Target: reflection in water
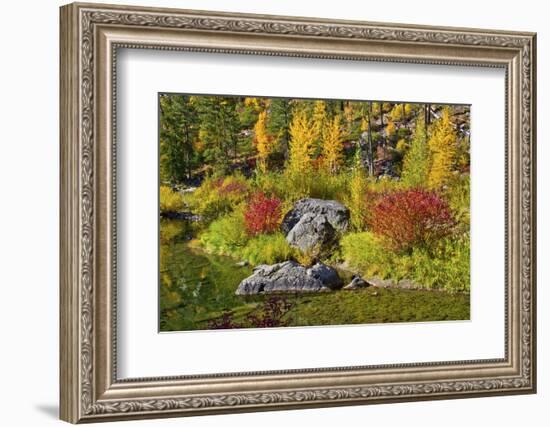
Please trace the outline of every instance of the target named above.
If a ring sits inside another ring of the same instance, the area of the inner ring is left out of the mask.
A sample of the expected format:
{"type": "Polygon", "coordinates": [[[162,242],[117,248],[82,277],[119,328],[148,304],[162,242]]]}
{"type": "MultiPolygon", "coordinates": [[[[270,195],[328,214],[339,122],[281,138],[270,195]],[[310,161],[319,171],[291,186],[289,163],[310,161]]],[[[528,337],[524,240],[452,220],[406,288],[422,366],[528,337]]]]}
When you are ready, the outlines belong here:
{"type": "Polygon", "coordinates": [[[236,287],[241,281],[252,273],[252,267],[241,267],[236,265],[236,261],[228,257],[207,254],[200,250],[192,248],[189,244],[189,239],[192,234],[192,225],[184,221],[161,220],[160,268],[160,327],[161,331],[200,329],[206,328],[209,320],[221,316],[224,310],[230,310],[247,302],[235,295],[236,287]]]}

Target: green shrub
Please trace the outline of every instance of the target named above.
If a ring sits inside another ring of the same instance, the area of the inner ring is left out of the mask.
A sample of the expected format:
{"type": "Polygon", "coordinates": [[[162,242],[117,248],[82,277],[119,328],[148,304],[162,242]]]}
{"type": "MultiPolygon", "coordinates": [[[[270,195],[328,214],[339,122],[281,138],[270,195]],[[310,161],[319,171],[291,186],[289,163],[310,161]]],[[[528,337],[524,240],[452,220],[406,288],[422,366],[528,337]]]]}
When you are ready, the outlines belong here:
{"type": "Polygon", "coordinates": [[[289,245],[282,233],[279,232],[271,234],[261,234],[251,238],[245,229],[242,211],[237,211],[223,217],[212,222],[208,228],[200,237],[200,241],[204,249],[209,252],[221,255],[227,255],[239,260],[247,260],[251,265],[266,264],[271,264],[291,259],[294,255],[294,251],[289,245]]]}
{"type": "Polygon", "coordinates": [[[470,240],[468,235],[462,237],[453,239],[449,238],[440,240],[432,249],[420,248],[414,249],[410,258],[413,266],[413,280],[428,288],[436,288],[445,289],[451,291],[470,291],[470,240]]]}
{"type": "Polygon", "coordinates": [[[237,210],[214,221],[209,225],[207,230],[200,236],[201,243],[208,252],[224,255],[237,256],[244,247],[248,240],[248,235],[246,231],[243,214],[242,210],[237,210]]]}
{"type": "Polygon", "coordinates": [[[395,256],[389,251],[385,249],[381,241],[373,233],[367,232],[362,232],[358,233],[350,233],[342,237],[340,244],[344,260],[354,269],[359,271],[367,277],[378,276],[382,278],[388,278],[394,269],[395,256]]]}
{"type": "Polygon", "coordinates": [[[414,248],[410,254],[397,254],[386,249],[381,242],[374,234],[367,232],[361,233],[351,233],[344,236],[340,242],[342,256],[349,266],[356,270],[366,278],[375,276],[384,279],[390,279],[396,282],[403,279],[413,280],[417,285],[426,288],[444,289],[451,291],[470,291],[470,243],[468,235],[456,238],[450,238],[442,239],[430,247],[414,248]]]}
{"type": "Polygon", "coordinates": [[[343,201],[345,196],[349,191],[349,174],[344,173],[336,174],[331,174],[319,170],[306,173],[283,173],[269,172],[256,175],[254,179],[254,185],[262,192],[269,196],[275,196],[284,201],[291,204],[300,199],[309,197],[330,200],[336,200],[343,201]]]}
{"type": "Polygon", "coordinates": [[[350,178],[348,194],[344,203],[350,210],[351,227],[356,231],[362,231],[367,226],[370,209],[370,193],[368,187],[368,178],[362,169],[356,168],[350,178]]]}
{"type": "Polygon", "coordinates": [[[347,194],[349,194],[349,186],[350,176],[348,173],[330,174],[323,171],[318,171],[313,173],[308,177],[309,183],[309,197],[330,200],[336,200],[342,202],[346,199],[347,194]]]}
{"type": "Polygon", "coordinates": [[[167,186],[161,185],[159,193],[160,205],[160,212],[177,212],[183,210],[185,204],[183,198],[181,194],[173,190],[167,186]]]}
{"type": "Polygon", "coordinates": [[[272,264],[288,260],[293,258],[294,251],[289,245],[282,233],[278,232],[276,233],[267,235],[263,234],[255,237],[248,241],[241,253],[241,257],[253,265],[264,264],[272,264]]]}
{"type": "Polygon", "coordinates": [[[269,196],[276,196],[281,199],[287,199],[288,195],[288,185],[287,176],[280,173],[267,171],[269,172],[259,173],[254,176],[254,186],[260,191],[269,196]]]}
{"type": "Polygon", "coordinates": [[[445,191],[444,195],[448,201],[457,222],[465,228],[469,229],[470,225],[470,175],[457,175],[451,179],[447,188],[445,191]]]}
{"type": "Polygon", "coordinates": [[[411,134],[411,130],[409,128],[405,127],[402,127],[397,130],[397,135],[399,139],[405,139],[409,138],[411,134]]]}

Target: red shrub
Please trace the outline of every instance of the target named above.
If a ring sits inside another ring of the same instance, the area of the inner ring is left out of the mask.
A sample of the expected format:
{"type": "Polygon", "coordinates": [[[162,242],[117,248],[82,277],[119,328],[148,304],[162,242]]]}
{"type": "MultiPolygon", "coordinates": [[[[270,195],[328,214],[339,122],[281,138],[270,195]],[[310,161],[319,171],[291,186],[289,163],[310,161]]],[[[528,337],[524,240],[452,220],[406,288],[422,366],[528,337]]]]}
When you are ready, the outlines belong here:
{"type": "Polygon", "coordinates": [[[253,235],[275,231],[278,227],[281,216],[281,200],[275,197],[271,198],[267,198],[264,193],[257,193],[252,197],[245,213],[245,223],[248,234],[253,235]]]}
{"type": "Polygon", "coordinates": [[[417,189],[400,191],[383,196],[374,206],[370,220],[372,230],[377,234],[383,236],[390,247],[395,250],[407,250],[415,246],[427,244],[445,236],[450,233],[455,223],[448,204],[435,193],[417,189]]]}

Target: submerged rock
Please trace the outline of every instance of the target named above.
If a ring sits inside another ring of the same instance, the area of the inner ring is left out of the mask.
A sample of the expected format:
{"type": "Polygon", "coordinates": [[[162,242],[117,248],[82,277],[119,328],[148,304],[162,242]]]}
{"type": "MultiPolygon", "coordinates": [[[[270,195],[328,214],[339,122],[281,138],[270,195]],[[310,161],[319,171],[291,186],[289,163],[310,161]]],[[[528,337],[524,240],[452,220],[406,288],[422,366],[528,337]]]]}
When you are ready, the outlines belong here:
{"type": "Polygon", "coordinates": [[[321,292],[329,291],[341,288],[343,284],[336,270],[322,263],[318,263],[312,267],[307,268],[294,261],[287,261],[272,265],[260,265],[254,268],[252,275],[242,281],[239,285],[235,293],[238,295],[250,295],[266,293],[321,292]]]}
{"type": "Polygon", "coordinates": [[[408,279],[403,279],[397,282],[391,279],[381,279],[377,277],[373,277],[365,279],[366,283],[369,285],[382,288],[388,288],[410,290],[417,290],[421,289],[428,290],[437,290],[435,289],[428,289],[413,281],[408,279]]]}
{"type": "Polygon", "coordinates": [[[353,277],[350,283],[342,288],[345,290],[352,290],[370,287],[370,284],[359,276],[353,276],[353,277]]]}
{"type": "Polygon", "coordinates": [[[387,288],[394,287],[396,283],[389,279],[382,279],[377,277],[374,277],[366,279],[366,281],[369,285],[382,288],[387,288]]]}

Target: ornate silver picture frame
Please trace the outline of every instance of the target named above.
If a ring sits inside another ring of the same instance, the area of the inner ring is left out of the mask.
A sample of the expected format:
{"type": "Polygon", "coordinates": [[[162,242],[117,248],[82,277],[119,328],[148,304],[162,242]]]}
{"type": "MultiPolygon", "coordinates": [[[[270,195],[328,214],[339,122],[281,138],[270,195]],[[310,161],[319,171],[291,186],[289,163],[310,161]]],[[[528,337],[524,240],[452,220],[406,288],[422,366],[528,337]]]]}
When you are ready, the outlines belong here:
{"type": "Polygon", "coordinates": [[[347,405],[529,393],[536,392],[536,127],[536,35],[531,33],[330,20],[76,3],[61,7],[60,118],[61,153],[60,258],[60,418],[71,423],[347,405]],[[459,66],[498,67],[505,71],[505,175],[505,272],[504,357],[498,359],[321,368],[166,377],[121,379],[117,376],[116,209],[116,61],[119,48],[165,50],[294,57],[459,66]]]}

